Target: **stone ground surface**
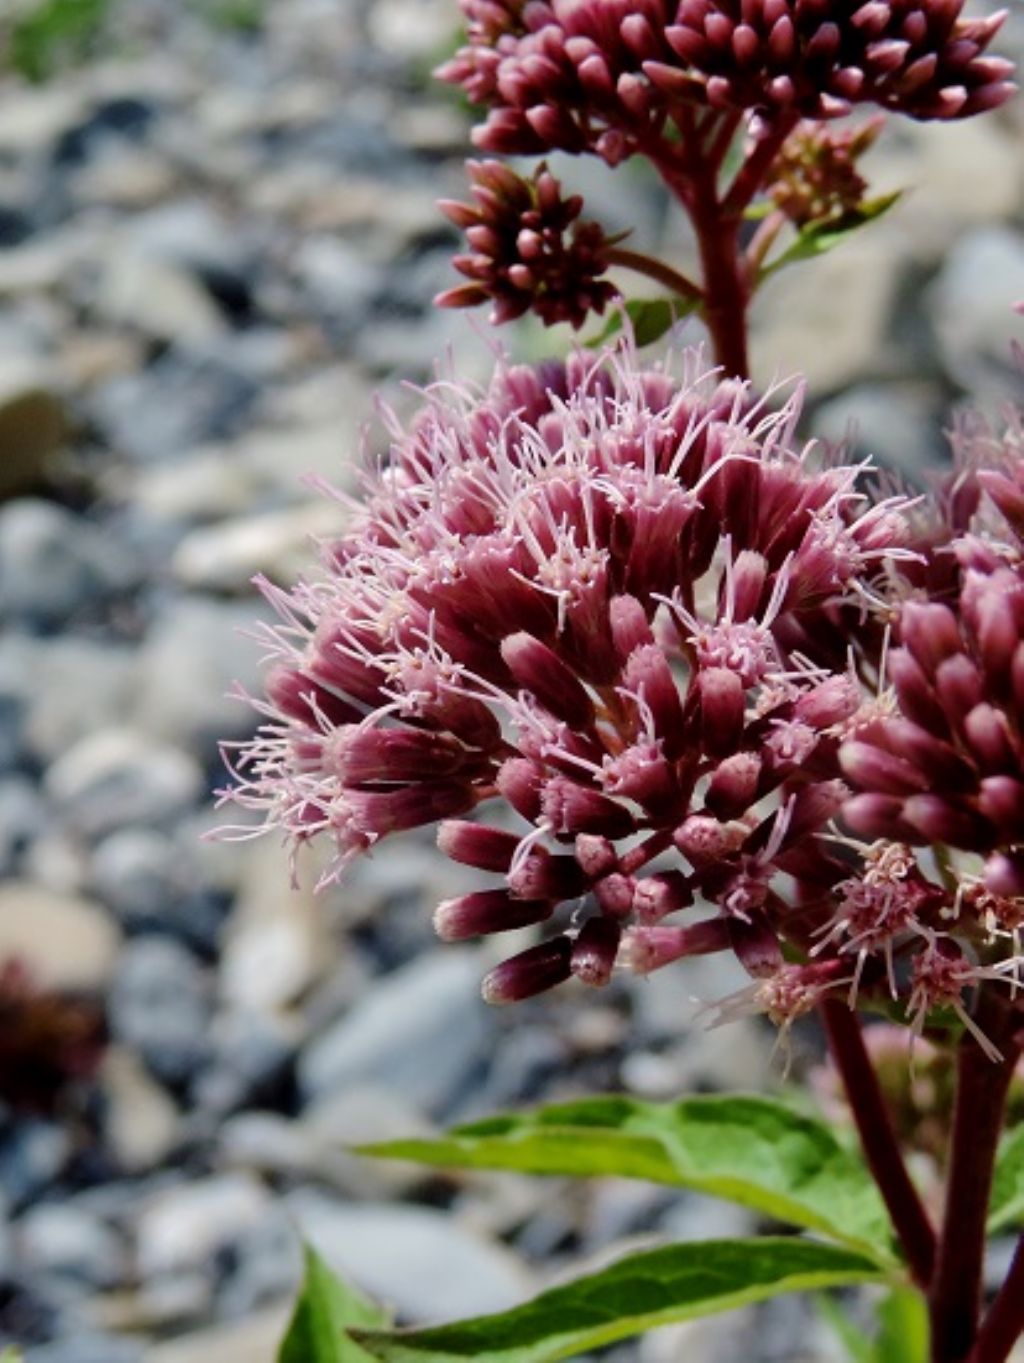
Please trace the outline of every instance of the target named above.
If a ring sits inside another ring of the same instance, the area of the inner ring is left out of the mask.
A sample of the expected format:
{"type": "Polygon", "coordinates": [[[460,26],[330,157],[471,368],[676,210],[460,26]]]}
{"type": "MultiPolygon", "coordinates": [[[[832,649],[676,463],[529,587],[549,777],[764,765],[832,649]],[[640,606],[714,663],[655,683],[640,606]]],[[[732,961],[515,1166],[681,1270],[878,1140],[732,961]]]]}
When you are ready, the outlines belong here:
{"type": "MultiPolygon", "coordinates": [[[[744,1231],[748,1217],[727,1207],[609,1180],[588,1189],[502,1177],[429,1177],[354,1160],[345,1143],[408,1133],[512,1105],[614,1087],[657,1097],[700,1088],[765,1088],[778,1081],[767,1034],[750,1022],[709,1033],[694,1025],[692,996],[713,1000],[737,982],[717,965],[584,999],[571,993],[506,1014],[487,1012],[476,993],[489,948],[437,948],[428,929],[432,904],[469,883],[413,837],[362,865],[343,889],[320,900],[289,886],[281,850],[269,843],[208,843],[219,738],[245,734],[251,715],[224,694],[234,678],[256,685],[259,649],[238,632],[260,616],[252,574],[289,578],[340,514],[302,475],[354,486],[358,435],[377,386],[408,407],[399,378],[425,379],[448,345],[463,372],[480,377],[490,362],[485,336],[462,316],[431,311],[429,298],[449,283],[452,242],[433,200],[462,193],[463,114],[426,79],[454,29],[448,0],[266,0],[257,32],[212,25],[178,0],[131,0],[102,57],[44,87],[0,81],[0,957],[15,952],[47,983],[103,995],[113,1040],[94,1090],[53,1118],[8,1114],[0,1132],[0,1341],[17,1340],[33,1363],[270,1363],[297,1272],[300,1233],[410,1320],[487,1311],[515,1301],[576,1263],[642,1236],[708,1237],[744,1231]]],[[[838,438],[856,418],[862,444],[913,476],[939,457],[947,403],[970,389],[990,402],[1013,391],[1008,303],[1024,296],[1024,165],[1021,107],[959,127],[901,130],[874,152],[878,187],[912,186],[899,210],[814,268],[781,276],[762,302],[755,348],[760,377],[809,368],[819,432],[838,438]]],[[[782,1299],[757,1310],[654,1335],[614,1354],[641,1363],[826,1363],[839,1355],[804,1303],[782,1299]]],[[[630,196],[586,164],[565,170],[611,227],[629,199],[641,239],[687,255],[654,187],[637,176],[630,196]]],[[[525,355],[563,346],[564,338],[527,329],[510,340],[525,355]]],[[[1006,43],[1024,55],[1024,22],[1016,16],[1006,43]]]]}

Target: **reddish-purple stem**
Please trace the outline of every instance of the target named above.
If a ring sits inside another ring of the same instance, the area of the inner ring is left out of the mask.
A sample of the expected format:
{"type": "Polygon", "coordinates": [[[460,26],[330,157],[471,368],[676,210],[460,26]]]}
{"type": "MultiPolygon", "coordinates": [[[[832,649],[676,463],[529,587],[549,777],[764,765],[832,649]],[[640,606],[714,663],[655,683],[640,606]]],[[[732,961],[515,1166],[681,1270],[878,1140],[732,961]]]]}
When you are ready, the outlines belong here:
{"type": "Polygon", "coordinates": [[[885,1202],[914,1280],[925,1289],[931,1280],[936,1252],[935,1233],[918,1193],[907,1172],[892,1123],[855,1015],[844,1003],[830,998],[823,1002],[820,1009],[832,1055],[845,1087],[868,1165],[885,1202]]]}
{"type": "Polygon", "coordinates": [[[974,1349],[970,1356],[970,1363],[1005,1363],[1018,1339],[1024,1334],[1024,1236],[1018,1242],[1009,1271],[979,1331],[974,1349]]]}
{"type": "Polygon", "coordinates": [[[957,1084],[945,1211],[936,1267],[929,1294],[933,1347],[932,1363],[965,1363],[972,1353],[980,1313],[986,1221],[996,1151],[1002,1128],[1007,1092],[1020,1051],[1008,1036],[997,1034],[996,1020],[979,1019],[987,1034],[1000,1044],[1003,1058],[993,1062],[970,1034],[964,1034],[957,1052],[957,1084]]]}

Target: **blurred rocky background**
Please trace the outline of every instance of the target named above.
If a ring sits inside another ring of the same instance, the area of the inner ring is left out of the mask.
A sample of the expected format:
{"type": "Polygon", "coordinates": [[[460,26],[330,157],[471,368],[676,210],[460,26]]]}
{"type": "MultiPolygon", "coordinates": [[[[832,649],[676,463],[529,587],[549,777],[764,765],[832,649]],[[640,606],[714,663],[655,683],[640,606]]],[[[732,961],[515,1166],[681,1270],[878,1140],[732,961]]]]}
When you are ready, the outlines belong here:
{"type": "MultiPolygon", "coordinates": [[[[451,283],[452,237],[433,200],[463,194],[466,113],[428,74],[455,41],[454,0],[10,0],[0,14],[0,893],[0,1341],[20,1343],[31,1363],[270,1363],[299,1270],[300,1235],[411,1321],[497,1309],[630,1239],[742,1233],[749,1218],[728,1206],[611,1180],[584,1187],[503,1177],[433,1175],[357,1161],[344,1147],[543,1099],[618,1086],[649,1097],[713,1088],[764,1089],[780,1082],[769,1034],[751,1021],[709,1033],[694,1021],[695,999],[716,999],[738,982],[714,961],[586,998],[574,991],[507,1013],[488,1012],[477,997],[490,949],[437,947],[428,928],[432,904],[469,883],[415,837],[394,843],[324,898],[291,887],[276,843],[204,841],[221,820],[210,793],[224,777],[216,741],[246,733],[252,712],[225,695],[234,679],[256,686],[260,648],[243,634],[262,614],[252,575],[289,578],[343,514],[309,480],[354,487],[360,432],[378,387],[401,409],[450,347],[462,374],[485,375],[493,343],[479,321],[430,309],[431,296],[451,283]]],[[[941,457],[949,404],[970,392],[992,405],[1020,388],[1009,358],[1013,301],[1024,297],[1024,123],[1021,104],[960,126],[890,131],[872,155],[876,188],[909,187],[901,206],[827,259],[776,278],[759,306],[756,362],[761,380],[806,368],[816,400],[809,428],[836,439],[858,422],[857,445],[915,477],[941,457]]],[[[621,1361],[825,1363],[839,1354],[806,1304],[784,1299],[750,1312],[661,1333],[613,1353],[621,1361]]],[[[639,241],[687,256],[675,217],[641,173],[565,163],[558,170],[610,229],[635,224],[639,241]]],[[[526,327],[503,338],[525,356],[565,346],[566,336],[526,327]]],[[[1024,58],[1024,16],[1017,10],[999,47],[1024,58]]]]}

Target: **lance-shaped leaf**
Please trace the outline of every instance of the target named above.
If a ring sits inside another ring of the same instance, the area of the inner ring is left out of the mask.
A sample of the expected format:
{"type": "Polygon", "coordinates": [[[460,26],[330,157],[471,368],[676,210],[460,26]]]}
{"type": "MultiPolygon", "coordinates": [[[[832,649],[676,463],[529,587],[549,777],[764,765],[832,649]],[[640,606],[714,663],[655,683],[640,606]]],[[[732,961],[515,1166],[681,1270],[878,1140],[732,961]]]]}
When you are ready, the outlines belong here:
{"type": "Polygon", "coordinates": [[[846,215],[842,220],[811,223],[799,230],[795,240],[775,259],[761,269],[759,276],[759,283],[790,264],[825,254],[843,241],[853,232],[882,216],[899,200],[902,191],[896,191],[859,205],[858,209],[846,215]]]}
{"type": "Polygon", "coordinates": [[[694,1242],[635,1253],[598,1272],[550,1290],[513,1310],[437,1327],[388,1333],[356,1331],[359,1342],[374,1358],[389,1363],[448,1363],[469,1358],[479,1363],[545,1363],[574,1356],[655,1328],[763,1300],[781,1293],[876,1280],[882,1275],[871,1261],[846,1249],[801,1239],[768,1237],[757,1240],[694,1242]]]}
{"type": "Polygon", "coordinates": [[[351,1338],[349,1327],[382,1327],[388,1324],[387,1314],[355,1289],[335,1276],[313,1249],[307,1246],[305,1250],[305,1275],[299,1298],[278,1354],[278,1363],[368,1363],[369,1355],[351,1338]]]}
{"type": "Polygon", "coordinates": [[[404,1140],[363,1147],[361,1153],[446,1167],[505,1169],[537,1174],[621,1176],[688,1188],[748,1206],[768,1216],[822,1232],[885,1263],[892,1262],[890,1226],[882,1201],[865,1167],[824,1124],[766,1098],[702,1095],[666,1105],[621,1097],[592,1098],[522,1113],[499,1116],[461,1127],[435,1139],[404,1140]]]}
{"type": "Polygon", "coordinates": [[[645,299],[632,299],[616,307],[600,332],[584,341],[582,345],[598,349],[621,331],[623,324],[623,309],[631,321],[634,340],[638,347],[649,345],[662,337],[673,325],[693,312],[699,305],[701,299],[676,296],[645,299]]]}
{"type": "Polygon", "coordinates": [[[1003,1138],[997,1158],[989,1206],[988,1229],[991,1234],[1009,1227],[1024,1223],[1024,1126],[1018,1126],[1003,1138]]]}

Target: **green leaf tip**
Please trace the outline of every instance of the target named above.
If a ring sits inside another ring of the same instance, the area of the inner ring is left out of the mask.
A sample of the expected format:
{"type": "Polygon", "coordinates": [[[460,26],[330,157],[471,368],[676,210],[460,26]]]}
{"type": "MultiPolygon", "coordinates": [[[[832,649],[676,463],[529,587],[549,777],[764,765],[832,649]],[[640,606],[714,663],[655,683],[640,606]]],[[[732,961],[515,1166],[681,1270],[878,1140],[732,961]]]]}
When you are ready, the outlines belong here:
{"type": "Polygon", "coordinates": [[[304,1247],[305,1270],[304,1281],[290,1322],[278,1354],[277,1363],[368,1363],[371,1356],[353,1339],[349,1331],[352,1327],[376,1328],[388,1325],[388,1315],[356,1289],[336,1276],[311,1246],[304,1247]]]}
{"type": "Polygon", "coordinates": [[[653,1103],[625,1097],[591,1098],[517,1114],[492,1117],[432,1139],[416,1139],[363,1147],[361,1153],[443,1167],[503,1169],[525,1173],[567,1176],[619,1176],[685,1188],[739,1203],[774,1219],[817,1231],[889,1265],[893,1263],[890,1224],[879,1194],[860,1159],[844,1147],[826,1125],[773,1100],[759,1097],[700,1096],[673,1103],[653,1103]]]}
{"type": "Polygon", "coordinates": [[[395,1332],[355,1331],[357,1340],[373,1358],[386,1363],[450,1363],[469,1358],[481,1363],[550,1363],[663,1326],[753,1303],[781,1293],[879,1280],[881,1272],[870,1260],[849,1250],[797,1238],[767,1237],[755,1240],[701,1242],[667,1246],[630,1255],[604,1269],[548,1291],[512,1310],[443,1326],[395,1332]]]}

